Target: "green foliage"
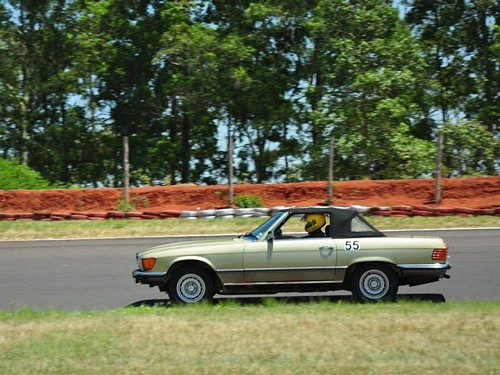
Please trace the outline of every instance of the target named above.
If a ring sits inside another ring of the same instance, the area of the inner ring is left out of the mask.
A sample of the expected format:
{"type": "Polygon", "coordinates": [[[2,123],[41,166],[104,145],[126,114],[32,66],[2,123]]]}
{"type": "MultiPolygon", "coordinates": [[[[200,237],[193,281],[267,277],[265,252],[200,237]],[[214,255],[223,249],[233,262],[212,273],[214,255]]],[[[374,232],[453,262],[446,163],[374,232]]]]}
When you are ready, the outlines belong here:
{"type": "MultiPolygon", "coordinates": [[[[498,30],[498,1],[484,1],[478,2],[469,0],[453,3],[442,0],[429,2],[413,0],[406,19],[414,29],[422,47],[421,51],[428,64],[428,73],[432,80],[429,90],[432,95],[425,97],[429,115],[434,110],[434,119],[439,118],[442,127],[446,127],[450,138],[457,138],[464,128],[462,122],[477,121],[483,128],[480,132],[487,143],[492,137],[498,139],[500,115],[498,97],[500,89],[499,50],[500,34],[498,30]],[[456,130],[449,129],[456,126],[456,130]]],[[[456,156],[462,152],[448,143],[446,166],[451,175],[499,174],[499,166],[486,160],[482,162],[472,161],[465,166],[463,161],[458,161],[456,156]]],[[[470,129],[461,138],[459,148],[473,150],[476,144],[474,130],[470,129]]],[[[493,156],[498,160],[500,153],[497,146],[493,156]]],[[[489,154],[486,159],[492,159],[489,154]]]]}
{"type": "Polygon", "coordinates": [[[123,212],[127,212],[135,210],[136,207],[135,206],[133,203],[122,198],[120,199],[119,199],[115,207],[116,210],[123,212]]]}
{"type": "Polygon", "coordinates": [[[488,175],[489,171],[495,169],[495,163],[498,163],[498,155],[500,155],[500,139],[492,137],[491,133],[487,130],[485,126],[475,121],[464,121],[457,124],[448,124],[444,129],[444,146],[443,159],[445,162],[447,173],[450,177],[477,176],[488,175]]]}
{"type": "Polygon", "coordinates": [[[262,207],[261,201],[259,196],[255,195],[250,195],[240,194],[235,197],[235,203],[237,207],[242,208],[253,208],[262,207]]]}
{"type": "Polygon", "coordinates": [[[51,187],[48,181],[45,180],[39,173],[32,170],[28,167],[23,165],[17,165],[2,158],[0,158],[0,190],[13,190],[20,189],[37,190],[48,189],[51,187]]]}
{"type": "Polygon", "coordinates": [[[132,211],[137,209],[146,208],[149,206],[149,201],[147,197],[139,195],[140,194],[134,194],[136,195],[132,195],[128,201],[122,198],[119,199],[115,207],[116,210],[123,212],[127,212],[132,211]]]}
{"type": "Polygon", "coordinates": [[[435,146],[433,136],[445,124],[458,126],[449,139],[460,139],[460,146],[447,144],[445,163],[450,175],[499,174],[498,145],[483,152],[484,161],[457,162],[457,148],[473,150],[476,146],[474,136],[457,135],[465,118],[482,126],[484,139],[498,139],[500,76],[500,33],[496,1],[465,1],[451,6],[449,1],[404,0],[406,15],[388,1],[319,0],[291,2],[270,0],[238,2],[223,0],[209,3],[142,0],[64,1],[49,0],[41,2],[8,1],[0,6],[0,154],[15,158],[39,172],[47,181],[98,187],[122,185],[122,136],[130,136],[131,185],[189,182],[213,184],[227,180],[227,144],[221,141],[230,132],[234,137],[235,179],[252,182],[326,179],[328,165],[328,142],[332,135],[337,141],[335,171],[336,179],[371,178],[402,178],[428,176],[433,168],[435,146]]]}

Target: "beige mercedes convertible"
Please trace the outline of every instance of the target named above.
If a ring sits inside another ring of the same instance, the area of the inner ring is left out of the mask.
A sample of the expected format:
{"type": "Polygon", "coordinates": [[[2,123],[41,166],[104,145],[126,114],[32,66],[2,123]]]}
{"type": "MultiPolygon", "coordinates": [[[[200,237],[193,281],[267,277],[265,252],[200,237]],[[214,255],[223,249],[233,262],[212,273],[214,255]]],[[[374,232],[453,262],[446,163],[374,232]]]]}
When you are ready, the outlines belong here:
{"type": "Polygon", "coordinates": [[[448,247],[444,239],[429,237],[388,237],[376,229],[355,210],[333,207],[283,208],[254,230],[229,240],[193,241],[162,245],[136,254],[137,268],[132,275],[137,283],[155,286],[168,293],[171,300],[178,303],[194,303],[204,300],[212,300],[214,295],[261,294],[284,292],[309,292],[343,290],[351,291],[355,300],[363,302],[391,301],[395,299],[400,285],[417,285],[435,282],[444,277],[449,278],[446,273],[451,267],[448,261],[448,247]]]}

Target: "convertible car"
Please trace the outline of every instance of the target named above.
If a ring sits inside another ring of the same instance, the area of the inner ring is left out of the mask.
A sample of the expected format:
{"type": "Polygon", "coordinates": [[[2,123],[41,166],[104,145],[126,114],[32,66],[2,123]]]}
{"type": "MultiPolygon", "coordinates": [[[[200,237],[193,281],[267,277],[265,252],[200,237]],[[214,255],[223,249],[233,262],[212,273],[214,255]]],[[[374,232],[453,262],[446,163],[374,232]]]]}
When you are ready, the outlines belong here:
{"type": "Polygon", "coordinates": [[[204,300],[211,300],[215,294],[263,294],[282,292],[308,292],[342,290],[351,291],[355,300],[363,302],[394,301],[400,285],[417,285],[435,282],[444,277],[449,278],[446,273],[451,267],[448,261],[448,248],[444,239],[427,237],[388,237],[376,229],[355,210],[333,207],[283,208],[254,230],[229,240],[195,241],[162,245],[136,254],[137,268],[132,275],[136,282],[154,287],[166,292],[174,303],[194,303],[204,300]]]}

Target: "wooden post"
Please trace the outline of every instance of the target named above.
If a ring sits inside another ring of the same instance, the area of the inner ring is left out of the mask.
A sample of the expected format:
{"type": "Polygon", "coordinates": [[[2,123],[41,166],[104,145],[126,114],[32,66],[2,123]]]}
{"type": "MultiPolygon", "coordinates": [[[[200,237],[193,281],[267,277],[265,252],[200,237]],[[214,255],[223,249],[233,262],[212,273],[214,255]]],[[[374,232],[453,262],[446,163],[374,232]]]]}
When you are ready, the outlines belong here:
{"type": "Polygon", "coordinates": [[[333,204],[334,196],[333,186],[334,174],[334,153],[335,143],[335,139],[333,136],[330,138],[329,159],[329,163],[328,184],[328,204],[329,206],[333,204]]]}
{"type": "Polygon", "coordinates": [[[234,180],[233,169],[233,154],[234,144],[233,137],[230,130],[229,129],[228,138],[228,173],[229,195],[229,207],[233,207],[234,201],[234,183],[233,178],[234,180]]]}
{"type": "Polygon", "coordinates": [[[123,158],[124,180],[124,199],[127,204],[129,201],[129,144],[128,137],[124,135],[123,140],[123,158]]]}
{"type": "Polygon", "coordinates": [[[441,179],[442,169],[441,171],[442,162],[443,140],[443,135],[442,130],[440,130],[438,136],[438,144],[436,161],[436,165],[435,188],[435,203],[438,204],[441,202],[442,188],[441,183],[442,185],[441,179]]]}

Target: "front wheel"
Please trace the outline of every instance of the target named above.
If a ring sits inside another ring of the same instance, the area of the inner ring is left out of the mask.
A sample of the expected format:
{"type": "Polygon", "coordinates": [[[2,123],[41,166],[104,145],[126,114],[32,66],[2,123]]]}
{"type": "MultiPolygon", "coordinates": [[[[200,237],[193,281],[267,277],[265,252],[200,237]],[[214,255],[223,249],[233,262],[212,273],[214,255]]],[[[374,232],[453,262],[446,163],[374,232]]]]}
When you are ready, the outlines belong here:
{"type": "Polygon", "coordinates": [[[377,264],[378,265],[363,265],[356,269],[351,280],[351,289],[354,299],[361,302],[394,301],[398,290],[398,281],[394,272],[389,266],[377,264]]]}
{"type": "Polygon", "coordinates": [[[196,303],[204,300],[210,302],[214,294],[214,290],[213,281],[208,272],[199,267],[184,267],[175,271],[169,281],[167,287],[167,291],[172,302],[177,303],[196,303]]]}

